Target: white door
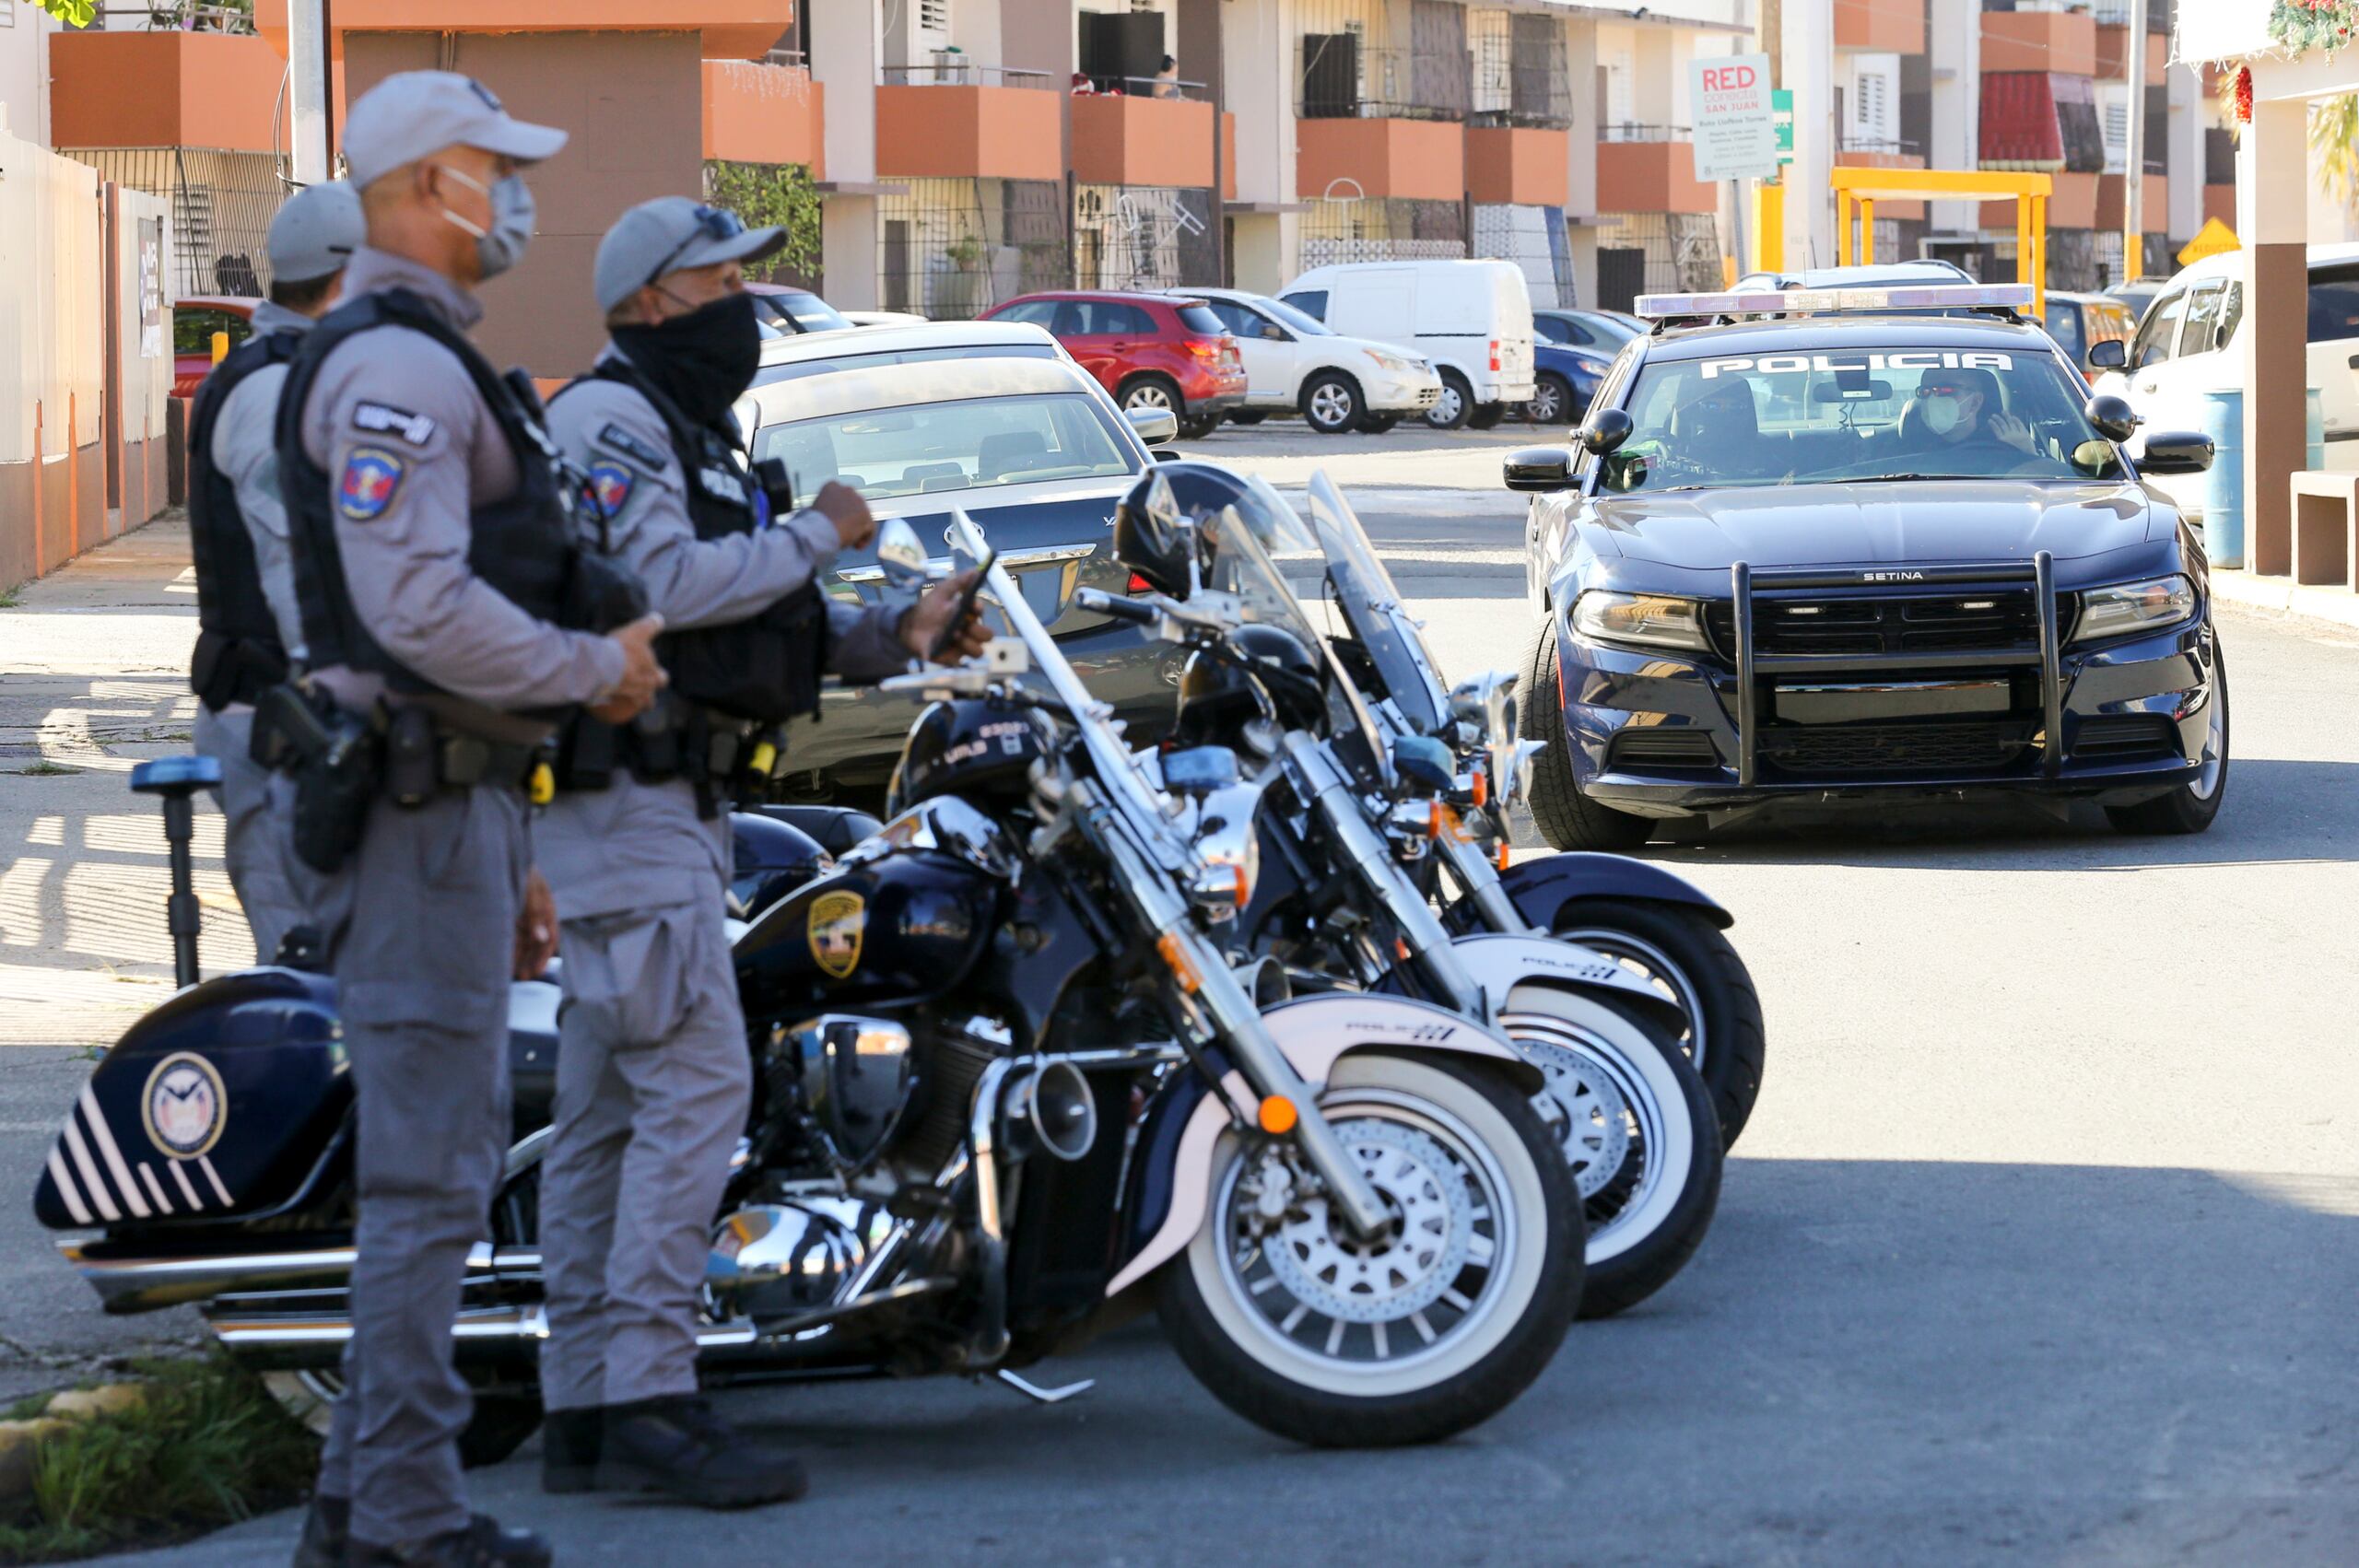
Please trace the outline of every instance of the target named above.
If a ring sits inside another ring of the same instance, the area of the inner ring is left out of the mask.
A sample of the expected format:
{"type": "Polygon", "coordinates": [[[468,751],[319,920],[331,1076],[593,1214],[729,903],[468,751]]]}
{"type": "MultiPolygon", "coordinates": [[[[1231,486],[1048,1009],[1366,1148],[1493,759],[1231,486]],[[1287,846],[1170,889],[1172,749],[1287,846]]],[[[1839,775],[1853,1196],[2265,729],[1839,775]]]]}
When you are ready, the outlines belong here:
{"type": "Polygon", "coordinates": [[[1262,313],[1239,301],[1216,298],[1206,302],[1234,339],[1247,377],[1247,402],[1258,405],[1291,405],[1297,397],[1300,379],[1299,346],[1292,333],[1262,313]]]}

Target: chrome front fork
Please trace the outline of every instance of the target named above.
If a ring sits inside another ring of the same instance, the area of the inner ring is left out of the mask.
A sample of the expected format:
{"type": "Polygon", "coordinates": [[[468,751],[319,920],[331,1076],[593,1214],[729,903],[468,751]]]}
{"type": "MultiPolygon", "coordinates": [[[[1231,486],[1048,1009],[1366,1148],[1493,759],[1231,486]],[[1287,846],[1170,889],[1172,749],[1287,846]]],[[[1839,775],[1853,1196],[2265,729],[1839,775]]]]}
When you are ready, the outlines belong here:
{"type": "Polygon", "coordinates": [[[1485,930],[1503,934],[1543,934],[1532,926],[1506,892],[1496,868],[1473,842],[1452,834],[1443,834],[1438,842],[1443,861],[1467,898],[1473,902],[1485,930]]]}

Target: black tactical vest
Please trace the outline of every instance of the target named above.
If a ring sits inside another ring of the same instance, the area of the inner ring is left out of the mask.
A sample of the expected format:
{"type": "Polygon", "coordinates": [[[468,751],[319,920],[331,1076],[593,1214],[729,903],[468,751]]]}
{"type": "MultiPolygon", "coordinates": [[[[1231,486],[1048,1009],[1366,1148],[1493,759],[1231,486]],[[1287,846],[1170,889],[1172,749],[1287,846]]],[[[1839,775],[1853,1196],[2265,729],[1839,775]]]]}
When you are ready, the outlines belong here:
{"type": "Polygon", "coordinates": [[[288,657],[263,588],[255,551],[230,478],[216,469],[211,446],[220,413],[238,384],[261,369],[292,361],[302,334],[279,331],[250,337],[211,370],[195,398],[189,434],[189,499],[191,548],[199,597],[200,629],[191,670],[191,687],[208,709],[217,712],[234,704],[249,704],[288,676],[288,657]]]}
{"type": "MultiPolygon", "coordinates": [[[[658,656],[670,676],[672,691],[689,703],[757,723],[774,724],[816,709],[829,633],[826,600],[816,579],[746,620],[724,626],[665,633],[657,640],[658,656]]],[[[688,514],[698,540],[708,541],[753,532],[758,520],[757,492],[735,440],[720,429],[692,423],[672,400],[619,355],[604,359],[588,378],[618,382],[642,394],[663,420],[675,459],[683,469],[688,514]]]]}
{"type": "Polygon", "coordinates": [[[409,290],[393,289],[361,296],[332,311],[302,341],[279,404],[276,440],[308,661],[315,668],[345,666],[379,674],[396,691],[422,693],[439,689],[387,654],[359,619],[348,590],[335,529],[337,479],[310,458],[303,444],[304,412],[320,369],[334,350],[350,337],[381,326],[419,332],[452,351],[464,365],[511,447],[520,478],[513,495],[471,510],[468,566],[475,576],[535,618],[571,630],[605,633],[644,614],[647,598],[638,580],[580,544],[571,518],[579,486],[566,477],[528,388],[498,374],[477,350],[409,290]]]}

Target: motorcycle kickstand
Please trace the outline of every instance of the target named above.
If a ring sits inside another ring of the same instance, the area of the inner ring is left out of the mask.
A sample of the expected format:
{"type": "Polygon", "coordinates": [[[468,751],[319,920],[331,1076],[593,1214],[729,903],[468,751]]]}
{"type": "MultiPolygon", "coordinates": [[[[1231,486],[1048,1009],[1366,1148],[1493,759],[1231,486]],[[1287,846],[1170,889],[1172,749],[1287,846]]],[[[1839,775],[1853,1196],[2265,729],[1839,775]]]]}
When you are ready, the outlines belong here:
{"type": "Polygon", "coordinates": [[[999,1369],[992,1375],[998,1380],[1028,1398],[1043,1405],[1055,1405],[1087,1392],[1095,1387],[1096,1379],[1091,1378],[1054,1387],[1044,1387],[1010,1370],[999,1369]]]}

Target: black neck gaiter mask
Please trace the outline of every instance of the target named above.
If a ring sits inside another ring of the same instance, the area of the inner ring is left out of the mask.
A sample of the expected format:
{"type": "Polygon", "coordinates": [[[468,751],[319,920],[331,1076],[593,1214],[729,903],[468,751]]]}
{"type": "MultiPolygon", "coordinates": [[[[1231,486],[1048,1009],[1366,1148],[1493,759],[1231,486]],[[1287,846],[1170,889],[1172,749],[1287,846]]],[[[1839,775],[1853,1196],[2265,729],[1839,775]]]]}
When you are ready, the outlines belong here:
{"type": "Polygon", "coordinates": [[[657,324],[616,327],[611,333],[616,344],[638,370],[697,425],[718,425],[751,384],[759,364],[761,340],[754,296],[745,292],[722,297],[688,313],[657,324]]]}

